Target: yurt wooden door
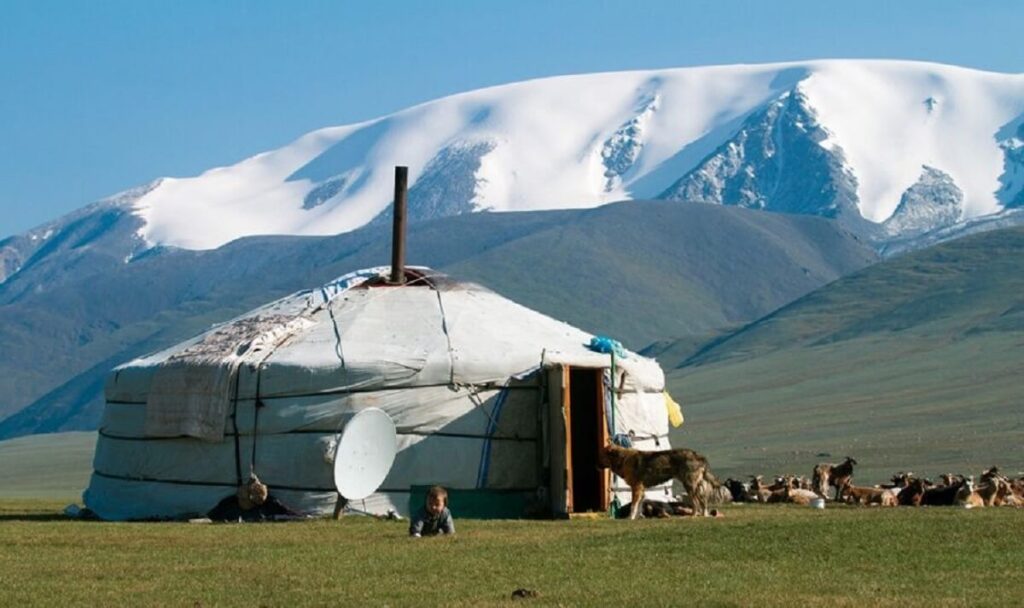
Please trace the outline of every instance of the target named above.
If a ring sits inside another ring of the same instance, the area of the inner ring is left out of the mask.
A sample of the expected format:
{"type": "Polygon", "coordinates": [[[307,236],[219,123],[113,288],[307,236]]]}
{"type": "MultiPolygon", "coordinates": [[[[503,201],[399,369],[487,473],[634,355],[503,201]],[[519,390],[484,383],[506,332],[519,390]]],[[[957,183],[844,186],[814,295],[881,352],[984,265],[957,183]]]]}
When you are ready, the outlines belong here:
{"type": "Polygon", "coordinates": [[[610,472],[597,467],[598,452],[608,442],[608,434],[604,400],[603,369],[565,366],[560,366],[550,371],[549,380],[550,425],[551,485],[552,510],[556,514],[593,513],[607,512],[610,500],[610,472]]]}

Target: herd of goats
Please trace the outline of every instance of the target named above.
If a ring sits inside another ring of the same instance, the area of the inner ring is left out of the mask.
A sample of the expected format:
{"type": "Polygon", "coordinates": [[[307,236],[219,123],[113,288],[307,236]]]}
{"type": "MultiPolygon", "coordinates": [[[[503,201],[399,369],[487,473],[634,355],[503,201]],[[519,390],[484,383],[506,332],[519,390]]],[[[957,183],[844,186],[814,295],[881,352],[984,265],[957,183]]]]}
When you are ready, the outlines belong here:
{"type": "Polygon", "coordinates": [[[1024,506],[1024,476],[1012,480],[1004,475],[994,466],[982,472],[978,480],[971,476],[944,474],[937,483],[909,472],[901,472],[891,477],[891,483],[868,487],[855,486],[852,482],[855,460],[847,456],[841,464],[820,464],[815,467],[811,479],[790,475],[775,478],[774,483],[766,485],[760,476],[751,476],[751,480],[745,483],[731,478],[724,483],[716,502],[792,503],[810,505],[814,500],[829,499],[856,505],[900,506],[959,506],[967,508],[990,506],[1024,506]]]}

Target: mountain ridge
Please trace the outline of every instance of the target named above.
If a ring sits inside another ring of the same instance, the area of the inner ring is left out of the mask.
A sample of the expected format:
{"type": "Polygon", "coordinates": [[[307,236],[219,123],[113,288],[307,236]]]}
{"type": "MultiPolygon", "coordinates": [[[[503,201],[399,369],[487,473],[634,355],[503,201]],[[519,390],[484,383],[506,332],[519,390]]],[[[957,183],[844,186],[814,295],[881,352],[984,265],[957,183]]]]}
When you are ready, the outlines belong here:
{"type": "MultiPolygon", "coordinates": [[[[666,335],[682,335],[751,320],[814,288],[878,259],[872,250],[829,220],[705,205],[680,205],[662,200],[585,209],[502,214],[480,213],[410,224],[406,259],[488,287],[524,305],[595,333],[612,334],[635,349],[666,335]]],[[[353,270],[378,265],[389,258],[390,227],[372,226],[333,237],[248,237],[210,251],[172,250],[138,260],[116,271],[68,277],[58,289],[25,292],[0,307],[0,341],[9,346],[0,355],[0,424],[0,436],[27,432],[64,430],[98,422],[103,377],[114,364],[181,341],[209,326],[296,290],[310,288],[353,270]]],[[[6,290],[18,285],[0,285],[0,303],[6,290]]]]}
{"type": "MultiPolygon", "coordinates": [[[[408,165],[413,192],[412,211],[426,218],[481,210],[504,211],[589,207],[620,200],[658,198],[680,182],[696,179],[714,150],[743,137],[745,122],[783,102],[800,111],[786,118],[791,132],[807,131],[798,156],[784,146],[768,152],[782,169],[770,191],[759,190],[756,205],[769,209],[827,214],[838,208],[868,232],[894,213],[903,195],[919,181],[923,166],[944,172],[960,191],[963,221],[999,212],[1024,200],[1024,75],[995,73],[933,63],[880,60],[824,60],[754,65],[715,66],[573,75],[530,80],[470,91],[427,102],[370,121],[313,131],[285,146],[188,178],[162,178],[120,204],[143,223],[136,232],[146,245],[209,250],[241,236],[264,234],[328,235],[353,230],[385,214],[392,195],[391,166],[408,165]],[[829,175],[803,183],[798,175],[823,158],[829,175]]],[[[757,180],[770,164],[749,162],[733,168],[735,178],[751,172],[757,180]]],[[[0,281],[11,273],[13,254],[5,251],[0,240],[0,281]]],[[[724,197],[677,197],[721,204],[750,204],[724,197]]],[[[39,227],[23,235],[37,240],[47,233],[39,227]]],[[[895,238],[890,227],[876,238],[895,238]]]]}

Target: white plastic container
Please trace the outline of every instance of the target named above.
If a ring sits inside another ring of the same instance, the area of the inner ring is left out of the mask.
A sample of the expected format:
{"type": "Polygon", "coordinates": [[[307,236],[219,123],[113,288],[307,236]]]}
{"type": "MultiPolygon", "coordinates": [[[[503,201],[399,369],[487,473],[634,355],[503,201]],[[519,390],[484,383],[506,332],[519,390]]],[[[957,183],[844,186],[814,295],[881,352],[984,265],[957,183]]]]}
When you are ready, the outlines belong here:
{"type": "Polygon", "coordinates": [[[819,497],[811,500],[809,504],[810,507],[816,509],[825,509],[825,504],[826,502],[824,498],[819,497]]]}

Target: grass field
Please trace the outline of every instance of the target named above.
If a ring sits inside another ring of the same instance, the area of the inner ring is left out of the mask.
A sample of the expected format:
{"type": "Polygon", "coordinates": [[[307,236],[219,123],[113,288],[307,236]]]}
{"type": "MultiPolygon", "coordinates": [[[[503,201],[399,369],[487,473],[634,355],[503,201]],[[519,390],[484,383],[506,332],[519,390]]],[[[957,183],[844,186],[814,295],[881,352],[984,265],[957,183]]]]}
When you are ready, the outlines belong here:
{"type": "Polygon", "coordinates": [[[23,498],[41,498],[70,501],[78,501],[88,482],[92,469],[92,464],[97,432],[69,432],[57,434],[47,434],[23,437],[0,442],[0,499],[23,498]]]}
{"type": "Polygon", "coordinates": [[[405,522],[382,522],[365,518],[272,524],[195,525],[180,523],[117,524],[66,520],[58,515],[61,504],[53,501],[0,501],[0,605],[179,605],[183,606],[372,605],[497,605],[511,603],[510,595],[517,587],[535,590],[539,596],[521,603],[540,605],[897,606],[1019,605],[1024,576],[1024,511],[1004,507],[968,511],[951,508],[889,509],[837,507],[821,511],[788,506],[732,506],[722,518],[638,521],[459,521],[456,538],[408,539],[405,522]]]}

